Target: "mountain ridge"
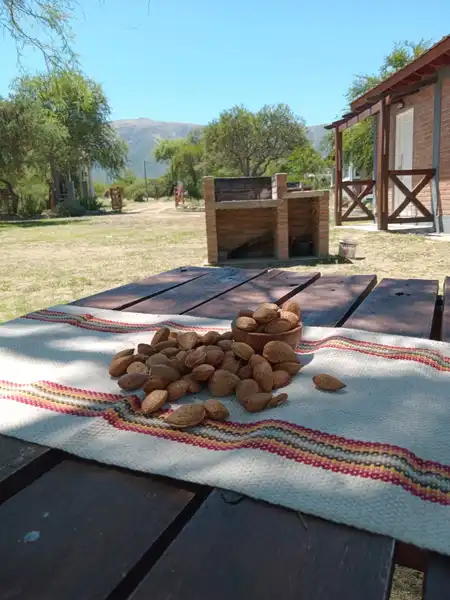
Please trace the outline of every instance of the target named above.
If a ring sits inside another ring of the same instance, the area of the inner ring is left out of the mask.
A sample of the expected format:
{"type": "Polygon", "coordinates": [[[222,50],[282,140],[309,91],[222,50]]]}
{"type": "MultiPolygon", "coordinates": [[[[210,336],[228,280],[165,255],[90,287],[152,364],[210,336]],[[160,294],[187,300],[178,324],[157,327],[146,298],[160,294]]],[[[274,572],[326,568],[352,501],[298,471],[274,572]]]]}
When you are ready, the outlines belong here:
{"type": "MultiPolygon", "coordinates": [[[[139,118],[114,120],[111,124],[121,138],[128,144],[129,152],[128,156],[129,166],[135,173],[138,178],[144,178],[144,160],[146,173],[148,178],[154,178],[163,175],[167,170],[167,165],[156,162],[153,156],[154,149],[160,140],[185,138],[190,132],[205,126],[191,123],[158,121],[144,117],[139,118]]],[[[320,144],[326,132],[323,125],[307,127],[308,137],[316,150],[320,150],[320,144]]],[[[105,182],[111,181],[102,169],[95,168],[93,172],[94,180],[105,182]]]]}

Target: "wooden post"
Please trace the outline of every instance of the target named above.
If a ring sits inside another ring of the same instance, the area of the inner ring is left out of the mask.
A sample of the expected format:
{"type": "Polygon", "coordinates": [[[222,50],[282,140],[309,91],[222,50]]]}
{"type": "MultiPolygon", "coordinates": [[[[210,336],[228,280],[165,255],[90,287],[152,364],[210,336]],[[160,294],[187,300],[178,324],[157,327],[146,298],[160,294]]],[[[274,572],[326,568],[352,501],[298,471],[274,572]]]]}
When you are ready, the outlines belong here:
{"type": "Polygon", "coordinates": [[[381,110],[384,110],[384,152],[383,175],[384,182],[383,186],[384,198],[384,212],[385,218],[383,222],[383,227],[386,231],[388,228],[389,206],[389,190],[390,146],[390,115],[391,105],[385,103],[381,110]]]}
{"type": "Polygon", "coordinates": [[[440,155],[441,133],[441,108],[442,86],[442,72],[438,71],[438,78],[434,88],[434,110],[433,133],[433,167],[435,170],[435,174],[431,184],[431,200],[433,217],[434,219],[435,231],[439,233],[441,232],[441,225],[439,199],[439,177],[440,155]]]}
{"type": "Polygon", "coordinates": [[[335,205],[335,225],[339,227],[342,223],[342,172],[343,168],[342,151],[342,131],[339,131],[339,127],[335,127],[335,166],[336,170],[335,183],[335,197],[334,201],[335,205]]]}
{"type": "Polygon", "coordinates": [[[289,259],[289,236],[288,213],[288,199],[286,198],[287,186],[287,174],[279,173],[272,177],[272,198],[279,200],[276,210],[276,219],[275,252],[276,257],[280,260],[285,260],[289,259]]]}
{"type": "Polygon", "coordinates": [[[388,205],[389,173],[389,149],[390,111],[385,99],[382,99],[381,106],[377,119],[377,144],[376,187],[377,209],[377,228],[380,230],[388,230],[388,218],[389,210],[388,205]]]}
{"type": "Polygon", "coordinates": [[[207,176],[203,178],[203,193],[205,205],[205,216],[208,260],[209,264],[216,265],[218,262],[218,245],[216,219],[215,194],[214,177],[207,176]]]}

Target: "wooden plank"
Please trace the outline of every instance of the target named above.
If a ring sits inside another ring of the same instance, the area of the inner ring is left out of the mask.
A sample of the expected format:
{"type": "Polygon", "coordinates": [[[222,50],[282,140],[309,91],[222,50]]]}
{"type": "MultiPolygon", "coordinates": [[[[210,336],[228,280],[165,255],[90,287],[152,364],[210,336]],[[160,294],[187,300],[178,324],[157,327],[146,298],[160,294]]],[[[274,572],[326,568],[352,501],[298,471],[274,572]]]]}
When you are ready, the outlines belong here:
{"type": "Polygon", "coordinates": [[[277,597],[286,600],[312,599],[319,600],[341,599],[350,600],[386,600],[389,596],[394,545],[391,540],[304,515],[306,529],[295,512],[245,498],[236,505],[225,502],[227,493],[215,490],[132,595],[130,600],[160,600],[190,598],[197,600],[213,600],[245,599],[272,600],[277,597]]]}
{"type": "MultiPolygon", "coordinates": [[[[246,498],[237,504],[232,505],[224,501],[223,491],[215,490],[145,579],[132,596],[132,600],[142,600],[151,596],[153,600],[184,597],[199,600],[238,598],[272,599],[280,595],[284,599],[312,598],[316,600],[333,598],[385,600],[389,597],[395,542],[390,539],[304,515],[306,530],[296,513],[246,498]]],[[[292,297],[300,301],[305,322],[318,325],[335,325],[345,319],[349,312],[370,290],[376,282],[375,276],[322,277],[292,297]]],[[[251,282],[265,281],[266,288],[258,291],[257,303],[270,295],[270,289],[280,275],[268,279],[267,275],[251,282]]],[[[238,303],[239,308],[252,304],[249,297],[238,303]]],[[[203,306],[215,310],[219,299],[203,306]]],[[[235,313],[236,307],[232,306],[230,312],[235,313]]]]}
{"type": "Polygon", "coordinates": [[[242,209],[265,208],[272,208],[278,206],[280,201],[276,199],[257,199],[253,200],[238,200],[224,201],[216,202],[215,210],[233,210],[242,209]]]}
{"type": "Polygon", "coordinates": [[[104,600],[119,584],[125,588],[124,576],[141,561],[145,561],[150,549],[167,529],[177,520],[177,531],[192,514],[193,492],[138,474],[76,461],[64,461],[9,500],[0,506],[0,558],[2,565],[0,576],[0,597],[21,600],[79,600],[104,600]]]}
{"type": "Polygon", "coordinates": [[[156,296],[134,304],[130,307],[123,310],[125,311],[152,314],[182,314],[194,308],[235,288],[239,291],[241,285],[264,273],[266,269],[256,269],[218,268],[212,273],[156,296]]]}
{"type": "Polygon", "coordinates": [[[226,293],[217,298],[186,312],[190,315],[217,318],[230,319],[234,318],[240,309],[253,309],[263,302],[272,302],[280,304],[288,299],[301,289],[305,288],[319,277],[320,273],[299,273],[274,269],[233,290],[226,293]]]}
{"type": "Polygon", "coordinates": [[[450,597],[450,557],[442,556],[435,554],[430,554],[428,569],[425,575],[424,588],[424,600],[444,600],[450,597]]]}
{"type": "Polygon", "coordinates": [[[438,280],[415,280],[410,279],[404,280],[386,278],[382,281],[349,319],[345,323],[345,327],[381,332],[425,338],[429,338],[431,333],[438,290],[438,280]]]}
{"type": "Polygon", "coordinates": [[[376,284],[376,275],[361,275],[347,276],[331,275],[322,277],[305,289],[294,295],[292,299],[299,302],[301,308],[303,322],[308,325],[328,326],[332,327],[341,325],[370,292],[376,284]]]}
{"type": "Polygon", "coordinates": [[[389,175],[402,176],[424,175],[432,177],[435,173],[435,169],[433,168],[426,168],[424,169],[420,169],[398,170],[389,170],[389,175]]]}
{"type": "Polygon", "coordinates": [[[0,438],[0,501],[2,502],[6,500],[24,486],[27,482],[39,477],[42,473],[51,468],[60,461],[60,454],[57,452],[50,453],[48,448],[1,435],[0,438]]]}
{"type": "Polygon", "coordinates": [[[122,286],[115,288],[72,302],[73,305],[84,306],[107,309],[121,310],[132,305],[145,298],[149,298],[168,290],[198,278],[209,273],[214,269],[209,268],[195,267],[181,267],[176,269],[156,275],[122,286]]]}
{"type": "Polygon", "coordinates": [[[433,222],[433,218],[431,217],[398,217],[394,218],[390,217],[388,219],[388,224],[402,224],[423,223],[427,223],[432,224],[433,222]]]}
{"type": "MultiPolygon", "coordinates": [[[[60,460],[60,454],[51,448],[31,444],[4,436],[0,436],[0,492],[2,501],[6,499],[42,473],[51,468],[60,460]]],[[[103,292],[73,303],[77,305],[101,308],[119,309],[123,304],[127,305],[149,295],[158,293],[198,278],[206,273],[216,272],[215,269],[196,267],[182,267],[159,275],[153,276],[141,281],[103,292]]]]}
{"type": "Polygon", "coordinates": [[[442,317],[441,336],[441,340],[446,342],[450,342],[450,277],[446,277],[444,284],[443,299],[443,310],[442,317]]]}
{"type": "Polygon", "coordinates": [[[335,163],[336,167],[335,182],[335,190],[334,211],[335,225],[339,227],[342,223],[342,197],[343,187],[342,189],[343,181],[343,136],[338,126],[335,130],[335,163]]]}

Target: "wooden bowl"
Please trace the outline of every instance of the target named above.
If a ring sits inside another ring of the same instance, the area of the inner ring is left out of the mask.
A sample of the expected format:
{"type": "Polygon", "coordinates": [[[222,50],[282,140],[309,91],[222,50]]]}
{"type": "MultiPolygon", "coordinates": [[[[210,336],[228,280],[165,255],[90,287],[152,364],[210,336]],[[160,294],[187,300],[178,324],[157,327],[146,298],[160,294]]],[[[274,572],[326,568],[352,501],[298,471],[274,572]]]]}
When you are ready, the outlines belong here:
{"type": "Polygon", "coordinates": [[[236,327],[234,320],[232,323],[232,333],[234,341],[243,342],[252,347],[256,352],[261,354],[266,343],[270,341],[281,341],[286,343],[294,349],[295,349],[302,336],[302,332],[303,324],[301,323],[295,328],[286,332],[273,334],[246,332],[236,327]]]}

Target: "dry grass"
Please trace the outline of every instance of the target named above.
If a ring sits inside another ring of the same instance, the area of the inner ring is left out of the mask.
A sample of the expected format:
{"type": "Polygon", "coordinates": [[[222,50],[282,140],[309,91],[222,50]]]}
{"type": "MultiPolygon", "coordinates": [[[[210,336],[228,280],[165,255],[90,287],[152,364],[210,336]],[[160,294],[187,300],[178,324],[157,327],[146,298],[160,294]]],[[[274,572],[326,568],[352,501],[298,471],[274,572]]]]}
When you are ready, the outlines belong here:
{"type": "MultiPolygon", "coordinates": [[[[203,265],[206,259],[204,214],[200,212],[175,211],[172,204],[165,202],[151,202],[147,204],[128,204],[125,214],[20,223],[0,223],[2,258],[0,265],[0,322],[39,308],[66,302],[182,265],[203,265]]],[[[375,273],[380,281],[382,277],[439,279],[442,284],[444,276],[450,273],[449,243],[415,235],[384,233],[369,233],[356,230],[340,231],[331,230],[331,253],[336,255],[339,238],[350,236],[358,243],[357,260],[350,264],[340,264],[333,258],[323,264],[306,267],[310,270],[319,270],[324,274],[340,273],[344,274],[375,273]]],[[[394,579],[392,600],[415,600],[421,597],[422,576],[408,569],[397,569],[394,579]]],[[[298,266],[296,270],[306,269],[298,266]]]]}
{"type": "MultiPolygon", "coordinates": [[[[167,202],[151,202],[143,204],[128,204],[125,214],[70,219],[34,221],[22,223],[0,223],[2,258],[0,265],[0,321],[10,319],[26,312],[58,303],[62,303],[184,264],[202,265],[206,259],[204,213],[177,211],[167,202]]],[[[336,254],[339,237],[350,234],[358,243],[358,259],[352,264],[339,264],[333,257],[327,263],[298,269],[320,270],[324,274],[376,273],[378,277],[423,278],[443,279],[450,271],[449,243],[414,235],[364,232],[355,230],[343,232],[331,231],[331,253],[336,254]]]]}

